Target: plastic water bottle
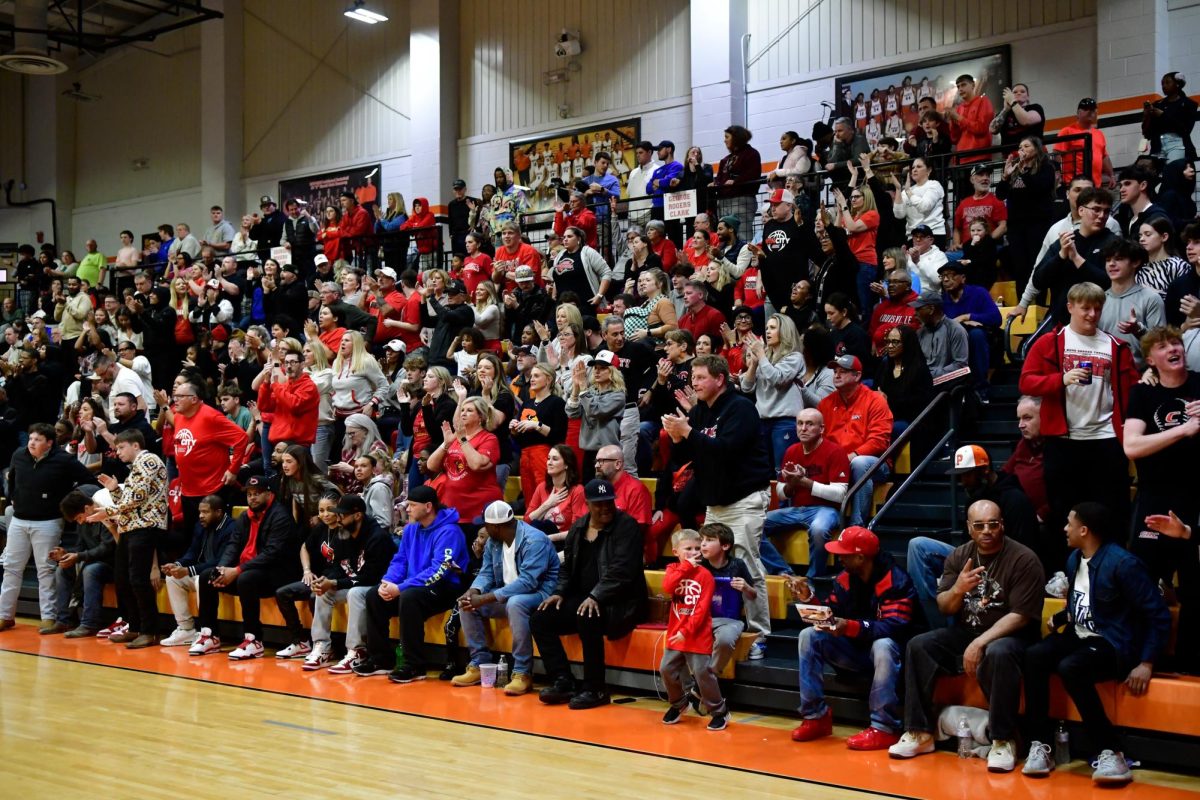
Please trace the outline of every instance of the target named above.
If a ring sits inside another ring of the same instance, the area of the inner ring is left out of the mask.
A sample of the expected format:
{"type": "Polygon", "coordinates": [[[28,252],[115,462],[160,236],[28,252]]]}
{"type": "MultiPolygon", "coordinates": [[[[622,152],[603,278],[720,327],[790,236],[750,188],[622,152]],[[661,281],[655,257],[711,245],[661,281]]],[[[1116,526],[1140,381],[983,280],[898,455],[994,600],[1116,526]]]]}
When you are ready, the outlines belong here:
{"type": "Polygon", "coordinates": [[[1054,752],[1054,761],[1057,766],[1065,766],[1071,762],[1070,750],[1069,735],[1065,727],[1065,723],[1061,721],[1055,733],[1054,752]]]}
{"type": "Polygon", "coordinates": [[[974,757],[975,741],[966,716],[962,714],[959,718],[956,731],[957,741],[957,750],[959,758],[968,759],[974,757]]]}
{"type": "Polygon", "coordinates": [[[1050,580],[1046,585],[1045,589],[1048,595],[1058,598],[1066,598],[1068,587],[1068,581],[1064,572],[1058,571],[1050,580]]]}
{"type": "Polygon", "coordinates": [[[509,683],[509,666],[505,656],[501,655],[497,665],[497,670],[495,688],[502,689],[509,683]]]}

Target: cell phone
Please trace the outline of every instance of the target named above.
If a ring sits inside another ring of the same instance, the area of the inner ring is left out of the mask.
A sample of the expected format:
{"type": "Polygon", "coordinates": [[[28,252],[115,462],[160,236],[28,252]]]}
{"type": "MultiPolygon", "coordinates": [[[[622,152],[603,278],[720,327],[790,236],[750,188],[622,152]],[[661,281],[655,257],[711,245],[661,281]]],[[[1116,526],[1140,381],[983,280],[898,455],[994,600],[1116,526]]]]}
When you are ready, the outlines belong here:
{"type": "Polygon", "coordinates": [[[888,280],[885,279],[881,281],[885,293],[887,292],[889,288],[889,284],[888,280]]]}

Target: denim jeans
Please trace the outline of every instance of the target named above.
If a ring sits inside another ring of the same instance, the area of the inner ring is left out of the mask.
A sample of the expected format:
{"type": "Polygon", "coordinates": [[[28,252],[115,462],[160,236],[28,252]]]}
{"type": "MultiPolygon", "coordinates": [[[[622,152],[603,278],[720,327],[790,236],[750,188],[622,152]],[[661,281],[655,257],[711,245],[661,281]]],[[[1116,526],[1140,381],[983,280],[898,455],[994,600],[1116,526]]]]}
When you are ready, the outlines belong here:
{"type": "Polygon", "coordinates": [[[273,446],[269,440],[270,423],[263,419],[259,428],[262,467],[263,465],[264,474],[270,475],[272,471],[270,457],[273,450],[273,446]]]}
{"type": "Polygon", "coordinates": [[[114,581],[114,572],[112,566],[105,562],[98,561],[64,569],[60,568],[55,571],[56,593],[56,621],[65,624],[70,624],[72,619],[70,604],[77,581],[82,583],[82,600],[79,611],[79,626],[96,631],[102,628],[101,615],[103,603],[103,586],[114,581]]]}
{"type": "Polygon", "coordinates": [[[968,358],[969,365],[973,375],[973,387],[986,392],[989,386],[988,377],[988,372],[990,365],[990,345],[986,328],[965,325],[968,336],[969,349],[968,358]]]}
{"type": "Polygon", "coordinates": [[[316,436],[313,444],[310,449],[315,464],[321,473],[327,472],[330,441],[331,443],[334,427],[332,422],[318,424],[316,431],[316,436]]]}
{"type": "Polygon", "coordinates": [[[780,418],[762,419],[761,424],[761,431],[763,439],[768,444],[770,462],[773,466],[774,474],[778,474],[781,468],[783,457],[787,449],[798,441],[795,420],[790,417],[780,418]]]}
{"type": "Polygon", "coordinates": [[[767,575],[794,575],[792,568],[786,561],[768,536],[764,535],[760,543],[760,559],[767,575]]]}
{"type": "Polygon", "coordinates": [[[41,619],[56,619],[56,598],[54,572],[58,566],[48,558],[49,551],[60,543],[63,526],[63,519],[32,521],[13,517],[7,531],[7,542],[3,556],[4,573],[0,591],[0,619],[14,620],[25,568],[32,554],[37,570],[40,615],[41,619]]]}
{"type": "Polygon", "coordinates": [[[898,733],[902,730],[903,710],[898,691],[901,671],[901,646],[890,638],[877,639],[869,645],[809,627],[802,631],[798,641],[801,705],[799,711],[802,719],[820,719],[827,711],[823,690],[824,670],[826,662],[839,669],[863,674],[872,673],[872,684],[869,697],[870,726],[889,733],[898,733]]]}
{"type": "MultiPolygon", "coordinates": [[[[850,517],[846,524],[858,526],[863,525],[872,508],[875,480],[884,481],[891,475],[889,469],[885,463],[876,472],[872,480],[864,484],[858,493],[854,495],[850,507],[850,517]]],[[[871,467],[879,461],[879,457],[873,456],[860,455],[851,460],[851,485],[855,484],[871,467]]]]}
{"type": "Polygon", "coordinates": [[[918,598],[925,610],[928,623],[931,628],[945,627],[950,624],[950,618],[937,611],[936,600],[938,583],[944,571],[945,560],[953,549],[951,545],[932,538],[918,536],[909,541],[907,549],[907,570],[914,583],[918,598]]]}
{"type": "MultiPolygon", "coordinates": [[[[762,541],[765,550],[771,534],[792,530],[802,526],[808,528],[809,554],[808,577],[816,577],[832,573],[824,545],[839,527],[840,523],[838,511],[829,506],[806,506],[802,507],[788,507],[774,510],[767,513],[764,524],[762,541]]],[[[782,559],[771,543],[770,547],[782,563],[782,559]]]]}
{"type": "Polygon", "coordinates": [[[470,663],[476,666],[491,662],[491,655],[487,647],[486,628],[483,617],[507,617],[512,637],[513,675],[520,673],[532,677],[533,643],[530,627],[530,615],[548,595],[541,593],[531,593],[509,597],[506,602],[491,603],[474,610],[460,610],[460,618],[470,653],[470,663]]]}
{"type": "Polygon", "coordinates": [[[878,280],[878,267],[874,264],[859,262],[856,280],[860,313],[863,319],[869,319],[871,311],[880,297],[870,290],[870,284],[878,280]]]}

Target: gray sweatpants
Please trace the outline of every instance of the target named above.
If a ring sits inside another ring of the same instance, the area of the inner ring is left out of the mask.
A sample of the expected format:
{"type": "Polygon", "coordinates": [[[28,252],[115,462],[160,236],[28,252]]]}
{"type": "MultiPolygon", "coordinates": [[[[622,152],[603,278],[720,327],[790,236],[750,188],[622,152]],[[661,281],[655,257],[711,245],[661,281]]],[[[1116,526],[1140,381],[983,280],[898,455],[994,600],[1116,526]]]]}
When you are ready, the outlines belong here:
{"type": "Polygon", "coordinates": [[[717,679],[712,667],[712,655],[705,653],[690,653],[669,649],[665,649],[660,669],[668,694],[668,700],[672,706],[682,709],[689,703],[684,688],[684,679],[689,672],[694,678],[705,706],[711,714],[725,711],[725,702],[721,695],[717,679]]]}

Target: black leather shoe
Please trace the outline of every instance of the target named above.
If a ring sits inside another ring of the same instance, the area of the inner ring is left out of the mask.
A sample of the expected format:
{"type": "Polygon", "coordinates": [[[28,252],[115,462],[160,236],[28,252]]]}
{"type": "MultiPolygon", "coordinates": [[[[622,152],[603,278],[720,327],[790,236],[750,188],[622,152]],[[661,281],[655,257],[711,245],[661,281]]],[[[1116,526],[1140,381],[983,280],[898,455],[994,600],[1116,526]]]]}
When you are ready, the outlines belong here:
{"type": "Polygon", "coordinates": [[[610,696],[606,693],[587,690],[575,694],[570,700],[569,708],[573,710],[580,710],[593,708],[608,704],[610,703],[610,696]]]}
{"type": "Polygon", "coordinates": [[[539,699],[543,704],[552,705],[561,705],[571,702],[574,694],[574,689],[573,682],[567,679],[557,679],[551,686],[544,689],[539,692],[539,699]]]}

